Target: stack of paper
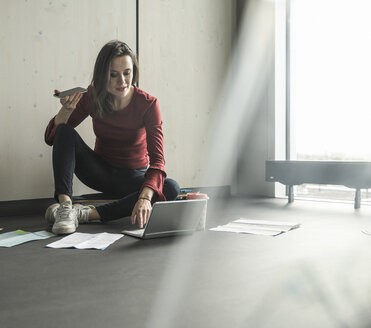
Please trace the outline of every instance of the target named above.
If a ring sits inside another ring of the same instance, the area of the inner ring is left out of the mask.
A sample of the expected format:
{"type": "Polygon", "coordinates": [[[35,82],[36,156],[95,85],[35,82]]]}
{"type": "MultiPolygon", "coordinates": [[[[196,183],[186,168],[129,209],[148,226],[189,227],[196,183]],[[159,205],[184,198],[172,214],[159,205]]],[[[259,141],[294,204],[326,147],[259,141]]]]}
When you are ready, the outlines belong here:
{"type": "Polygon", "coordinates": [[[225,225],[224,225],[209,229],[215,231],[231,232],[240,233],[247,233],[251,234],[264,235],[275,236],[293,229],[297,228],[301,225],[297,223],[287,222],[282,222],[262,220],[256,220],[244,218],[240,218],[225,225]]]}
{"type": "Polygon", "coordinates": [[[57,241],[50,244],[46,245],[46,247],[55,248],[65,248],[88,249],[96,249],[103,250],[111,244],[124,236],[122,234],[102,233],[93,234],[85,233],[80,233],[76,232],[72,234],[57,241]]]}
{"type": "Polygon", "coordinates": [[[21,230],[17,230],[15,231],[9,232],[1,234],[0,235],[0,247],[10,247],[31,241],[45,239],[55,236],[55,235],[49,232],[45,231],[32,232],[28,232],[21,230]]]}

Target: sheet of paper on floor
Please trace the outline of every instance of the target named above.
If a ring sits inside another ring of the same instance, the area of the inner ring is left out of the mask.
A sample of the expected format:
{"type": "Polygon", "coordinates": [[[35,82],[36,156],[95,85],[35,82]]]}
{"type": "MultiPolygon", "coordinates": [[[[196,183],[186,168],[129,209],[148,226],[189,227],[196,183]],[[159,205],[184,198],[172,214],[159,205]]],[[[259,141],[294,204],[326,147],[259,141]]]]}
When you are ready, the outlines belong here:
{"type": "Polygon", "coordinates": [[[55,236],[54,234],[46,231],[30,232],[25,231],[21,230],[18,230],[14,231],[0,234],[0,247],[10,247],[25,243],[31,241],[45,239],[55,236]]]}
{"type": "Polygon", "coordinates": [[[260,220],[244,218],[241,218],[228,223],[228,224],[209,229],[213,231],[229,232],[251,234],[264,235],[275,236],[299,227],[300,225],[299,223],[285,222],[272,221],[266,220],[260,220]]]}
{"type": "Polygon", "coordinates": [[[124,236],[122,234],[118,234],[106,233],[106,232],[94,234],[86,233],[80,233],[76,232],[50,244],[46,245],[46,247],[55,248],[65,248],[88,249],[96,249],[103,250],[113,243],[124,236]]]}

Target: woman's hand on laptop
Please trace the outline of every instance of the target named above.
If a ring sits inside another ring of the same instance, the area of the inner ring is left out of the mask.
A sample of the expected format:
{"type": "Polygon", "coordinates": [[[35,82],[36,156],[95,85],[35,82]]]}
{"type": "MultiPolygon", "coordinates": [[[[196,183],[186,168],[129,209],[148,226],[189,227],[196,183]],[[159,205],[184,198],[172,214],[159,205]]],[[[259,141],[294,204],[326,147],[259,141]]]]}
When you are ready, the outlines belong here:
{"type": "Polygon", "coordinates": [[[135,224],[136,220],[138,220],[138,224],[139,228],[143,228],[143,227],[147,222],[151,212],[152,208],[151,201],[153,194],[153,190],[147,187],[145,187],[139,197],[136,203],[132,212],[131,218],[132,224],[135,224]]]}
{"type": "Polygon", "coordinates": [[[143,228],[143,227],[147,222],[152,208],[150,200],[141,198],[140,200],[139,198],[134,208],[131,216],[132,224],[135,224],[137,219],[139,228],[143,228]]]}

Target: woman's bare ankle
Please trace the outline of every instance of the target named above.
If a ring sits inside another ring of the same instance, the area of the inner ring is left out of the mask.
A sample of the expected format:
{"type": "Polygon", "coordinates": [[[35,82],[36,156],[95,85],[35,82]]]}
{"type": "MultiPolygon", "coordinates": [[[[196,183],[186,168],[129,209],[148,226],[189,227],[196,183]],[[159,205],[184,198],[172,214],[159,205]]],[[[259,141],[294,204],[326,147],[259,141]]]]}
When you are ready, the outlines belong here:
{"type": "Polygon", "coordinates": [[[71,198],[67,195],[63,194],[59,194],[61,195],[58,195],[58,199],[60,204],[65,202],[67,201],[72,202],[71,198]]]}
{"type": "Polygon", "coordinates": [[[95,209],[96,208],[92,209],[89,211],[88,220],[91,221],[100,220],[101,218],[97,210],[95,209]]]}

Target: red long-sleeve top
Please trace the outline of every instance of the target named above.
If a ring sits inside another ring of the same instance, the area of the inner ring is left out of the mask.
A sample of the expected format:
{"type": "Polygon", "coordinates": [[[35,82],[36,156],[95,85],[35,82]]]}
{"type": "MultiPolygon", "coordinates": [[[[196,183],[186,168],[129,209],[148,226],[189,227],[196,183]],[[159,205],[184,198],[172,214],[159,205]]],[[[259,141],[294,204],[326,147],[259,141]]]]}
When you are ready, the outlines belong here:
{"type": "MultiPolygon", "coordinates": [[[[77,126],[88,116],[92,116],[93,127],[96,138],[94,151],[114,167],[136,169],[149,166],[145,176],[145,180],[142,188],[148,187],[154,190],[155,194],[152,202],[165,200],[162,190],[165,177],[166,177],[163,144],[162,122],[159,104],[157,99],[134,85],[134,92],[131,101],[128,106],[123,109],[112,114],[99,117],[94,114],[90,101],[89,91],[91,87],[87,90],[66,123],[73,127],[77,126]]],[[[45,141],[48,145],[52,145],[57,126],[54,123],[54,116],[50,121],[45,132],[45,141]]]]}

